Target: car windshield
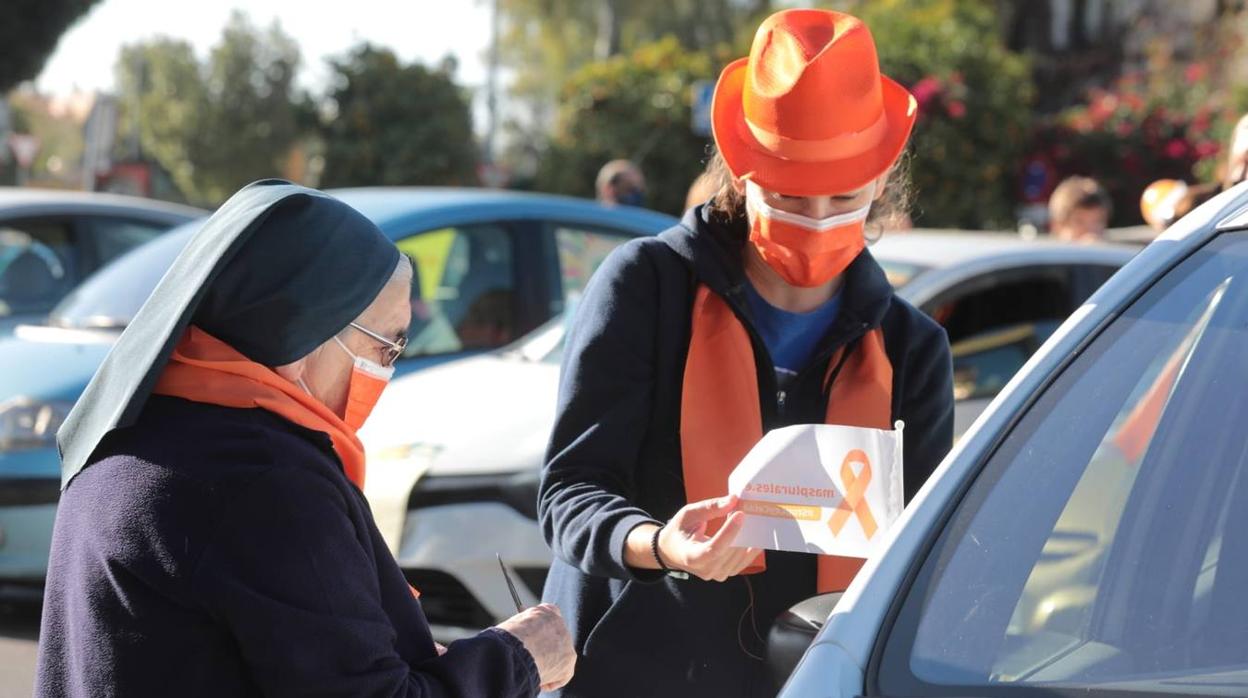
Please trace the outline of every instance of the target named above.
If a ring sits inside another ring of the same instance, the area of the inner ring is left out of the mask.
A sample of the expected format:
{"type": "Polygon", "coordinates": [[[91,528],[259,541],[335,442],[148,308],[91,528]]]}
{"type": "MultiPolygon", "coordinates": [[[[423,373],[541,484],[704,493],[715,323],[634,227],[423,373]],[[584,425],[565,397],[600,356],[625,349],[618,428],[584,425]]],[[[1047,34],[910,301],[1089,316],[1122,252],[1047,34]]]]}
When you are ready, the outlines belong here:
{"type": "Polygon", "coordinates": [[[1152,694],[1248,695],[1248,496],[1248,453],[1242,431],[1248,408],[1248,361],[1248,233],[1222,234],[1167,274],[1102,332],[1039,397],[988,460],[924,561],[887,641],[877,678],[886,695],[996,696],[1031,687],[1147,690],[1152,694]]]}
{"type": "Polygon", "coordinates": [[[91,328],[122,329],[131,321],[195,230],[201,225],[202,220],[181,225],[168,233],[124,255],[91,276],[67,296],[52,310],[48,322],[51,326],[81,329],[91,328]]]}
{"type": "Polygon", "coordinates": [[[74,278],[65,260],[70,257],[70,250],[66,245],[57,249],[22,230],[0,226],[0,318],[15,315],[46,313],[51,307],[67,290],[74,278]]]}

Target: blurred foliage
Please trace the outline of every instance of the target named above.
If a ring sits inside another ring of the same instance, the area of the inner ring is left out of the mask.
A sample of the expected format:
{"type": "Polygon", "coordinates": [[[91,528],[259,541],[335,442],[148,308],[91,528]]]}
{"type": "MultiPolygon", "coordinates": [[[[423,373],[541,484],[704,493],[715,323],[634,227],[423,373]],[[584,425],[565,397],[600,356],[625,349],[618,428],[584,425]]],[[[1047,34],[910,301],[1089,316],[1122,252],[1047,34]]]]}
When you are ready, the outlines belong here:
{"type": "Polygon", "coordinates": [[[10,94],[11,124],[14,133],[28,133],[39,139],[39,150],[31,167],[31,181],[47,186],[57,182],[72,165],[81,157],[84,146],[83,130],[72,118],[58,118],[54,116],[47,100],[31,91],[20,89],[10,94]]]}
{"type": "Polygon", "coordinates": [[[919,105],[919,115],[910,142],[912,183],[915,191],[914,224],[922,227],[1007,228],[1014,227],[1016,194],[1030,125],[1033,94],[1027,59],[1008,51],[1002,43],[992,3],[973,0],[874,0],[836,5],[860,17],[873,32],[883,73],[910,89],[919,105]]]}
{"type": "MultiPolygon", "coordinates": [[[[1031,91],[1026,59],[1008,52],[1002,45],[991,3],[948,0],[874,0],[856,3],[836,3],[836,8],[856,13],[873,29],[884,73],[915,91],[921,113],[912,138],[912,176],[917,198],[914,220],[919,226],[1004,227],[1013,226],[1015,190],[1030,122],[1031,91]]],[[[742,13],[730,41],[693,51],[674,36],[636,48],[632,53],[586,64],[569,77],[559,97],[559,113],[549,151],[543,154],[537,188],[591,197],[597,167],[613,157],[627,157],[639,162],[649,181],[650,207],[679,214],[688,185],[704,166],[706,141],[690,132],[690,86],[696,79],[714,79],[725,63],[746,53],[761,16],[742,13]]]]}
{"type": "Polygon", "coordinates": [[[675,37],[669,37],[622,55],[586,64],[571,77],[560,96],[560,108],[555,133],[536,177],[539,189],[593,198],[596,172],[608,159],[630,158],[640,166],[648,181],[647,207],[677,215],[682,212],[687,188],[703,168],[708,140],[694,134],[691,129],[691,84],[696,80],[714,78],[716,66],[725,59],[713,59],[708,52],[692,52],[683,48],[675,37]]]}
{"type": "Polygon", "coordinates": [[[170,175],[189,202],[214,206],[251,180],[281,175],[283,165],[298,137],[299,105],[293,97],[293,78],[300,61],[298,46],[276,24],[263,32],[252,26],[243,14],[235,12],[206,63],[200,63],[188,42],[162,38],[124,47],[116,69],[122,116],[118,124],[125,157],[153,157],[170,175]]]}
{"type": "Polygon", "coordinates": [[[35,78],[57,45],[61,35],[100,0],[7,0],[3,5],[3,19],[0,23],[0,94],[4,93],[22,81],[35,78]]]}
{"type": "Polygon", "coordinates": [[[1153,40],[1144,65],[1123,74],[1106,87],[1088,90],[1082,102],[1039,124],[1034,138],[1032,159],[1054,172],[1053,181],[1075,174],[1090,176],[1102,182],[1114,202],[1113,225],[1134,225],[1142,222],[1138,201],[1145,187],[1159,179],[1177,179],[1192,182],[1216,183],[1222,180],[1231,130],[1248,108],[1248,88],[1229,74],[1243,49],[1242,22],[1227,22],[1211,28],[1195,60],[1177,60],[1172,40],[1162,35],[1153,40]]]}
{"type": "Polygon", "coordinates": [[[500,43],[500,63],[514,71],[510,92],[511,117],[501,127],[510,134],[511,150],[502,157],[519,173],[545,161],[551,124],[562,119],[561,96],[566,93],[569,80],[588,63],[631,52],[671,35],[684,50],[697,53],[718,51],[727,45],[734,55],[744,55],[760,21],[781,3],[769,0],[498,0],[502,19],[500,43]]]}
{"type": "Polygon", "coordinates": [[[409,185],[475,185],[477,157],[469,99],[453,80],[453,62],[435,70],[416,64],[402,65],[391,51],[364,44],[355,49],[344,59],[331,62],[334,85],[328,96],[330,114],[321,122],[320,133],[324,142],[325,164],[320,186],[409,185]]]}

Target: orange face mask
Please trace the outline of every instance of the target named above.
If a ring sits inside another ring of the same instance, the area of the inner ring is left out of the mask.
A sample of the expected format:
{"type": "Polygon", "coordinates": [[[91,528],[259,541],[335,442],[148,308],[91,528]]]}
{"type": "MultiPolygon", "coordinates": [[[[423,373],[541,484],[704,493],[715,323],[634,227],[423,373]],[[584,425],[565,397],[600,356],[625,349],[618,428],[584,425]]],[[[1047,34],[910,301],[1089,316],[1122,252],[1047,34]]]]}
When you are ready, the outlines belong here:
{"type": "Polygon", "coordinates": [[[375,407],[395,370],[394,366],[386,367],[351,352],[337,336],[334,340],[344,352],[354,360],[353,370],[348,389],[347,402],[343,420],[351,429],[359,430],[375,407]]]}
{"type": "MultiPolygon", "coordinates": [[[[773,208],[765,200],[761,188],[747,180],[746,187],[747,206],[752,210],[750,240],[765,262],[792,286],[815,287],[828,282],[843,272],[865,247],[864,224],[871,207],[871,202],[856,210],[822,219],[816,219],[773,208]]],[[[869,199],[874,200],[874,184],[869,199]]]]}

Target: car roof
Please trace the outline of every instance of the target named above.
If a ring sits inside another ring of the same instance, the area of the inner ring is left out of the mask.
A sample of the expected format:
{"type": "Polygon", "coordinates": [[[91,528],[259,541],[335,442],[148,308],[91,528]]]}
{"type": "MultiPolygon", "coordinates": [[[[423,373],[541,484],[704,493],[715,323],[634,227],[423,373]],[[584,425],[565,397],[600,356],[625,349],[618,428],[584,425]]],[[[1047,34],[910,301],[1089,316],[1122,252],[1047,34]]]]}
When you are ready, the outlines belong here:
{"type": "Polygon", "coordinates": [[[151,214],[171,222],[187,220],[205,215],[206,211],[194,207],[151,199],[110,193],[18,187],[0,187],[0,215],[88,214],[93,213],[127,213],[141,216],[151,214]]]}
{"type": "Polygon", "coordinates": [[[469,220],[496,217],[504,217],[515,220],[545,218],[563,219],[570,223],[607,224],[639,232],[657,232],[675,224],[677,219],[662,213],[626,206],[607,207],[590,200],[557,195],[477,188],[409,187],[369,187],[326,190],[332,195],[342,200],[372,220],[389,235],[408,231],[399,229],[418,223],[425,226],[450,224],[458,219],[469,220]]]}
{"type": "Polygon", "coordinates": [[[1128,245],[1103,243],[1089,244],[1073,243],[1048,239],[1026,239],[1012,232],[960,231],[941,229],[917,229],[910,231],[886,233],[871,249],[873,255],[882,260],[938,269],[996,257],[1043,255],[1068,251],[1073,258],[1118,259],[1122,263],[1140,249],[1128,245]]]}

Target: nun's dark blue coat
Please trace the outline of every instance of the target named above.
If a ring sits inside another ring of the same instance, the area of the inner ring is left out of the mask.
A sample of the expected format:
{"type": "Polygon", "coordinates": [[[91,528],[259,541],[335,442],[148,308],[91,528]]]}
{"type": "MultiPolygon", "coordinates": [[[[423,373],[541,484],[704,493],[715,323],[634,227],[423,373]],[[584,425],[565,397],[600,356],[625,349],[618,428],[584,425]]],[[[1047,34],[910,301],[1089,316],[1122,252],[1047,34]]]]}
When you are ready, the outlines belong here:
{"type": "Polygon", "coordinates": [[[374,525],[364,497],[345,477],[326,435],[299,427],[271,413],[198,404],[171,397],[152,397],[134,425],[110,432],[63,496],[56,523],[47,585],[36,691],[37,696],[531,696],[538,692],[538,675],[532,658],[516,638],[496,629],[456,643],[439,659],[424,614],[374,525]]]}

